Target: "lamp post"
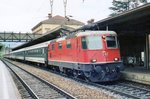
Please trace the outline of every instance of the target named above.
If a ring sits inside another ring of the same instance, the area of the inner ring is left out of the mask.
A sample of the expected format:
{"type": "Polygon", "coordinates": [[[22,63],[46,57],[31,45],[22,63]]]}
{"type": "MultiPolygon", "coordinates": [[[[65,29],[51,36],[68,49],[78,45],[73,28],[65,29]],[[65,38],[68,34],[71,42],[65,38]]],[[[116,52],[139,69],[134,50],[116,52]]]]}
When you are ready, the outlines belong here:
{"type": "Polygon", "coordinates": [[[70,20],[70,18],[74,16],[71,15],[66,15],[65,17],[69,22],[70,20]]]}
{"type": "Polygon", "coordinates": [[[51,17],[53,13],[53,0],[50,0],[51,12],[51,17]]]}
{"type": "Polygon", "coordinates": [[[67,4],[67,0],[63,0],[64,6],[64,15],[66,18],[66,10],[67,4]]]}

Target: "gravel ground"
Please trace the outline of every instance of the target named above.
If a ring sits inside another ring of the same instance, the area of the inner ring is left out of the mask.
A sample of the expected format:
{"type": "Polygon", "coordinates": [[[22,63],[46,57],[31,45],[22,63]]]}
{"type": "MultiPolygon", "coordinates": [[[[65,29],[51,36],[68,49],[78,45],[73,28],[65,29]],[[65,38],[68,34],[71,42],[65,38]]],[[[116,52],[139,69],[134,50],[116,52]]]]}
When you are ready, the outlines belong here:
{"type": "Polygon", "coordinates": [[[118,95],[114,94],[111,92],[107,91],[103,89],[98,88],[91,86],[83,84],[68,78],[65,78],[56,74],[52,73],[49,72],[44,70],[29,66],[28,65],[13,61],[11,61],[11,62],[24,69],[30,72],[31,73],[35,74],[51,83],[52,83],[66,91],[73,95],[74,96],[78,98],[76,99],[121,99],[122,97],[118,95]]]}

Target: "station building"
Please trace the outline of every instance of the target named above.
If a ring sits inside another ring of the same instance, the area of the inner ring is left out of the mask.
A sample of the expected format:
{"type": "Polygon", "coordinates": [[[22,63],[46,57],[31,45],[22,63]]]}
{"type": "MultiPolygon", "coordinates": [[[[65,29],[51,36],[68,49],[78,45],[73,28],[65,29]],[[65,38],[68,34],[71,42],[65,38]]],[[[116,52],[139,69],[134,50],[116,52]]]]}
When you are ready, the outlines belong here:
{"type": "Polygon", "coordinates": [[[77,20],[71,19],[68,17],[64,17],[57,15],[53,17],[50,15],[49,14],[49,19],[45,19],[47,20],[42,21],[32,28],[32,32],[36,34],[43,34],[53,30],[59,27],[66,27],[67,28],[68,26],[69,30],[74,30],[78,28],[79,28],[84,25],[84,23],[77,20]]]}

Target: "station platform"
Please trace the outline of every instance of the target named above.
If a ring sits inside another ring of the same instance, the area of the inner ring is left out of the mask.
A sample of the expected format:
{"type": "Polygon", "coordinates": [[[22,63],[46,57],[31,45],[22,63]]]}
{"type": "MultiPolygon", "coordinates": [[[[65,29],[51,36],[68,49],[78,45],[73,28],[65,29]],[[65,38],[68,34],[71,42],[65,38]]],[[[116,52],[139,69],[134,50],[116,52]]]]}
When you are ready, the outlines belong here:
{"type": "Polygon", "coordinates": [[[20,95],[18,90],[14,82],[12,77],[4,63],[0,60],[0,99],[21,99],[21,95],[20,95]]]}
{"type": "Polygon", "coordinates": [[[150,86],[150,69],[147,69],[143,67],[126,67],[124,71],[122,71],[122,79],[133,81],[145,84],[149,84],[150,86]]]}

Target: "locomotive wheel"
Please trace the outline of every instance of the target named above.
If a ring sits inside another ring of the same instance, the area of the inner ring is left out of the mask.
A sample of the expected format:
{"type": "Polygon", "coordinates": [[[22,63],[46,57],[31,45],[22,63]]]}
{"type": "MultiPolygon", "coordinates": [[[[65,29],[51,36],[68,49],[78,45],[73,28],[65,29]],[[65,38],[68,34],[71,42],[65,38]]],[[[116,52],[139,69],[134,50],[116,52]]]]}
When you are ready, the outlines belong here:
{"type": "Polygon", "coordinates": [[[85,80],[93,82],[97,82],[102,81],[105,76],[105,72],[104,71],[98,72],[94,71],[92,71],[88,73],[86,72],[84,72],[85,78],[85,80]]]}
{"type": "Polygon", "coordinates": [[[63,73],[67,75],[68,76],[73,76],[73,71],[72,70],[67,68],[63,68],[63,73]]]}
{"type": "Polygon", "coordinates": [[[105,76],[105,72],[103,70],[101,73],[97,73],[97,72],[92,73],[91,78],[90,76],[91,81],[95,82],[99,80],[103,81],[101,80],[103,80],[105,76]]]}
{"type": "Polygon", "coordinates": [[[84,79],[85,81],[85,77],[83,72],[82,71],[74,70],[73,71],[73,77],[75,78],[84,79]]]}
{"type": "Polygon", "coordinates": [[[78,72],[75,70],[73,70],[73,76],[74,78],[78,78],[78,72]]]}

